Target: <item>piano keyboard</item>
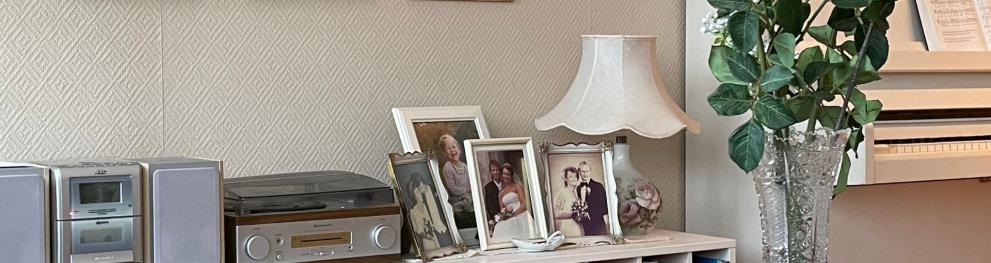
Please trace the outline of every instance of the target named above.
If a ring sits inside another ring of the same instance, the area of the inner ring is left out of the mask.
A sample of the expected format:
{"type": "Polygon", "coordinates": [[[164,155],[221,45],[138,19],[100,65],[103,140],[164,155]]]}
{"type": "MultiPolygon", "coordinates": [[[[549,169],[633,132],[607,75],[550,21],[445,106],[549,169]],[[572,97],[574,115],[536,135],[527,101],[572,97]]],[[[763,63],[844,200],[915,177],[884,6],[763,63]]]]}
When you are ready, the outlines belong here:
{"type": "Polygon", "coordinates": [[[887,145],[888,153],[892,154],[909,153],[928,153],[951,152],[964,152],[987,151],[991,151],[991,141],[962,141],[958,142],[927,143],[917,144],[893,144],[887,145]]]}

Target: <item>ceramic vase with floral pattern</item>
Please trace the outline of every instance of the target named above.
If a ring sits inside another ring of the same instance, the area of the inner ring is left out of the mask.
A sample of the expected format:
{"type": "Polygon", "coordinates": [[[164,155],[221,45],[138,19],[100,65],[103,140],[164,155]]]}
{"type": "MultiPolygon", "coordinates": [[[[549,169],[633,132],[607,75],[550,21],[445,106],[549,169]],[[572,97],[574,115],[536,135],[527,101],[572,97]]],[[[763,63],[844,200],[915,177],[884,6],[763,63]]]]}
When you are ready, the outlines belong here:
{"type": "Polygon", "coordinates": [[[644,235],[654,228],[660,218],[662,207],[662,201],[658,188],[645,178],[632,166],[629,153],[630,147],[625,137],[618,137],[614,149],[613,173],[616,180],[620,224],[624,235],[644,235]]]}

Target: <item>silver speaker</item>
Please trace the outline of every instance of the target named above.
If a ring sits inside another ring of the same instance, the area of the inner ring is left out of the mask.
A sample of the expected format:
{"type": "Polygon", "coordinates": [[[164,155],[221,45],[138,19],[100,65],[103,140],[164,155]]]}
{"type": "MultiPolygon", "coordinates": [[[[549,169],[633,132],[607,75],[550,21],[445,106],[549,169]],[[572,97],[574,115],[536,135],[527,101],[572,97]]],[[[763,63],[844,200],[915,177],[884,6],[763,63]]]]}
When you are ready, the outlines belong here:
{"type": "Polygon", "coordinates": [[[179,157],[167,158],[133,159],[144,167],[145,183],[145,190],[146,248],[145,261],[152,263],[222,262],[223,249],[222,198],[221,192],[222,170],[222,163],[217,161],[179,157]]]}
{"type": "Polygon", "coordinates": [[[48,200],[48,179],[46,169],[26,164],[0,163],[0,257],[2,262],[49,262],[48,200]]]}

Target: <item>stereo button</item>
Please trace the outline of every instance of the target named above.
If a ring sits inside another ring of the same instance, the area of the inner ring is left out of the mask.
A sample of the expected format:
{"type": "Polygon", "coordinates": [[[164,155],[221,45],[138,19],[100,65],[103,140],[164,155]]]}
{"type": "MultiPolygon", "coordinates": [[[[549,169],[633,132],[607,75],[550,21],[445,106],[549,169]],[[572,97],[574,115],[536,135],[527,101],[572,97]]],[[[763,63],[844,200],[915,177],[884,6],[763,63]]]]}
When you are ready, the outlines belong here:
{"type": "Polygon", "coordinates": [[[394,228],[390,226],[386,225],[378,225],[371,233],[371,237],[377,247],[381,249],[388,249],[392,248],[395,244],[397,239],[397,234],[394,228]]]}
{"type": "Polygon", "coordinates": [[[248,257],[254,260],[261,260],[267,257],[271,246],[268,239],[262,236],[258,235],[251,235],[247,240],[245,244],[245,250],[247,253],[248,257]]]}

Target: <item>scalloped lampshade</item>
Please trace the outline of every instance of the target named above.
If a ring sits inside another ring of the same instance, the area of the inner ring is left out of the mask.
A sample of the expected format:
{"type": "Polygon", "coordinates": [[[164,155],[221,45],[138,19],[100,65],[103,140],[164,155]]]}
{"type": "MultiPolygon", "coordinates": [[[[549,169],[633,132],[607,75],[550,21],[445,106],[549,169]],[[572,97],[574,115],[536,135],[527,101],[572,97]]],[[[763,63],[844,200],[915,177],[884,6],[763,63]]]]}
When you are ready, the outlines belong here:
{"type": "Polygon", "coordinates": [[[581,134],[592,135],[602,135],[624,129],[628,129],[639,135],[650,138],[665,138],[673,135],[684,129],[696,135],[700,132],[700,124],[688,116],[669,95],[656,66],[656,36],[583,35],[583,51],[577,76],[568,92],[551,111],[535,120],[535,125],[539,130],[544,131],[563,126],[581,134]]]}

